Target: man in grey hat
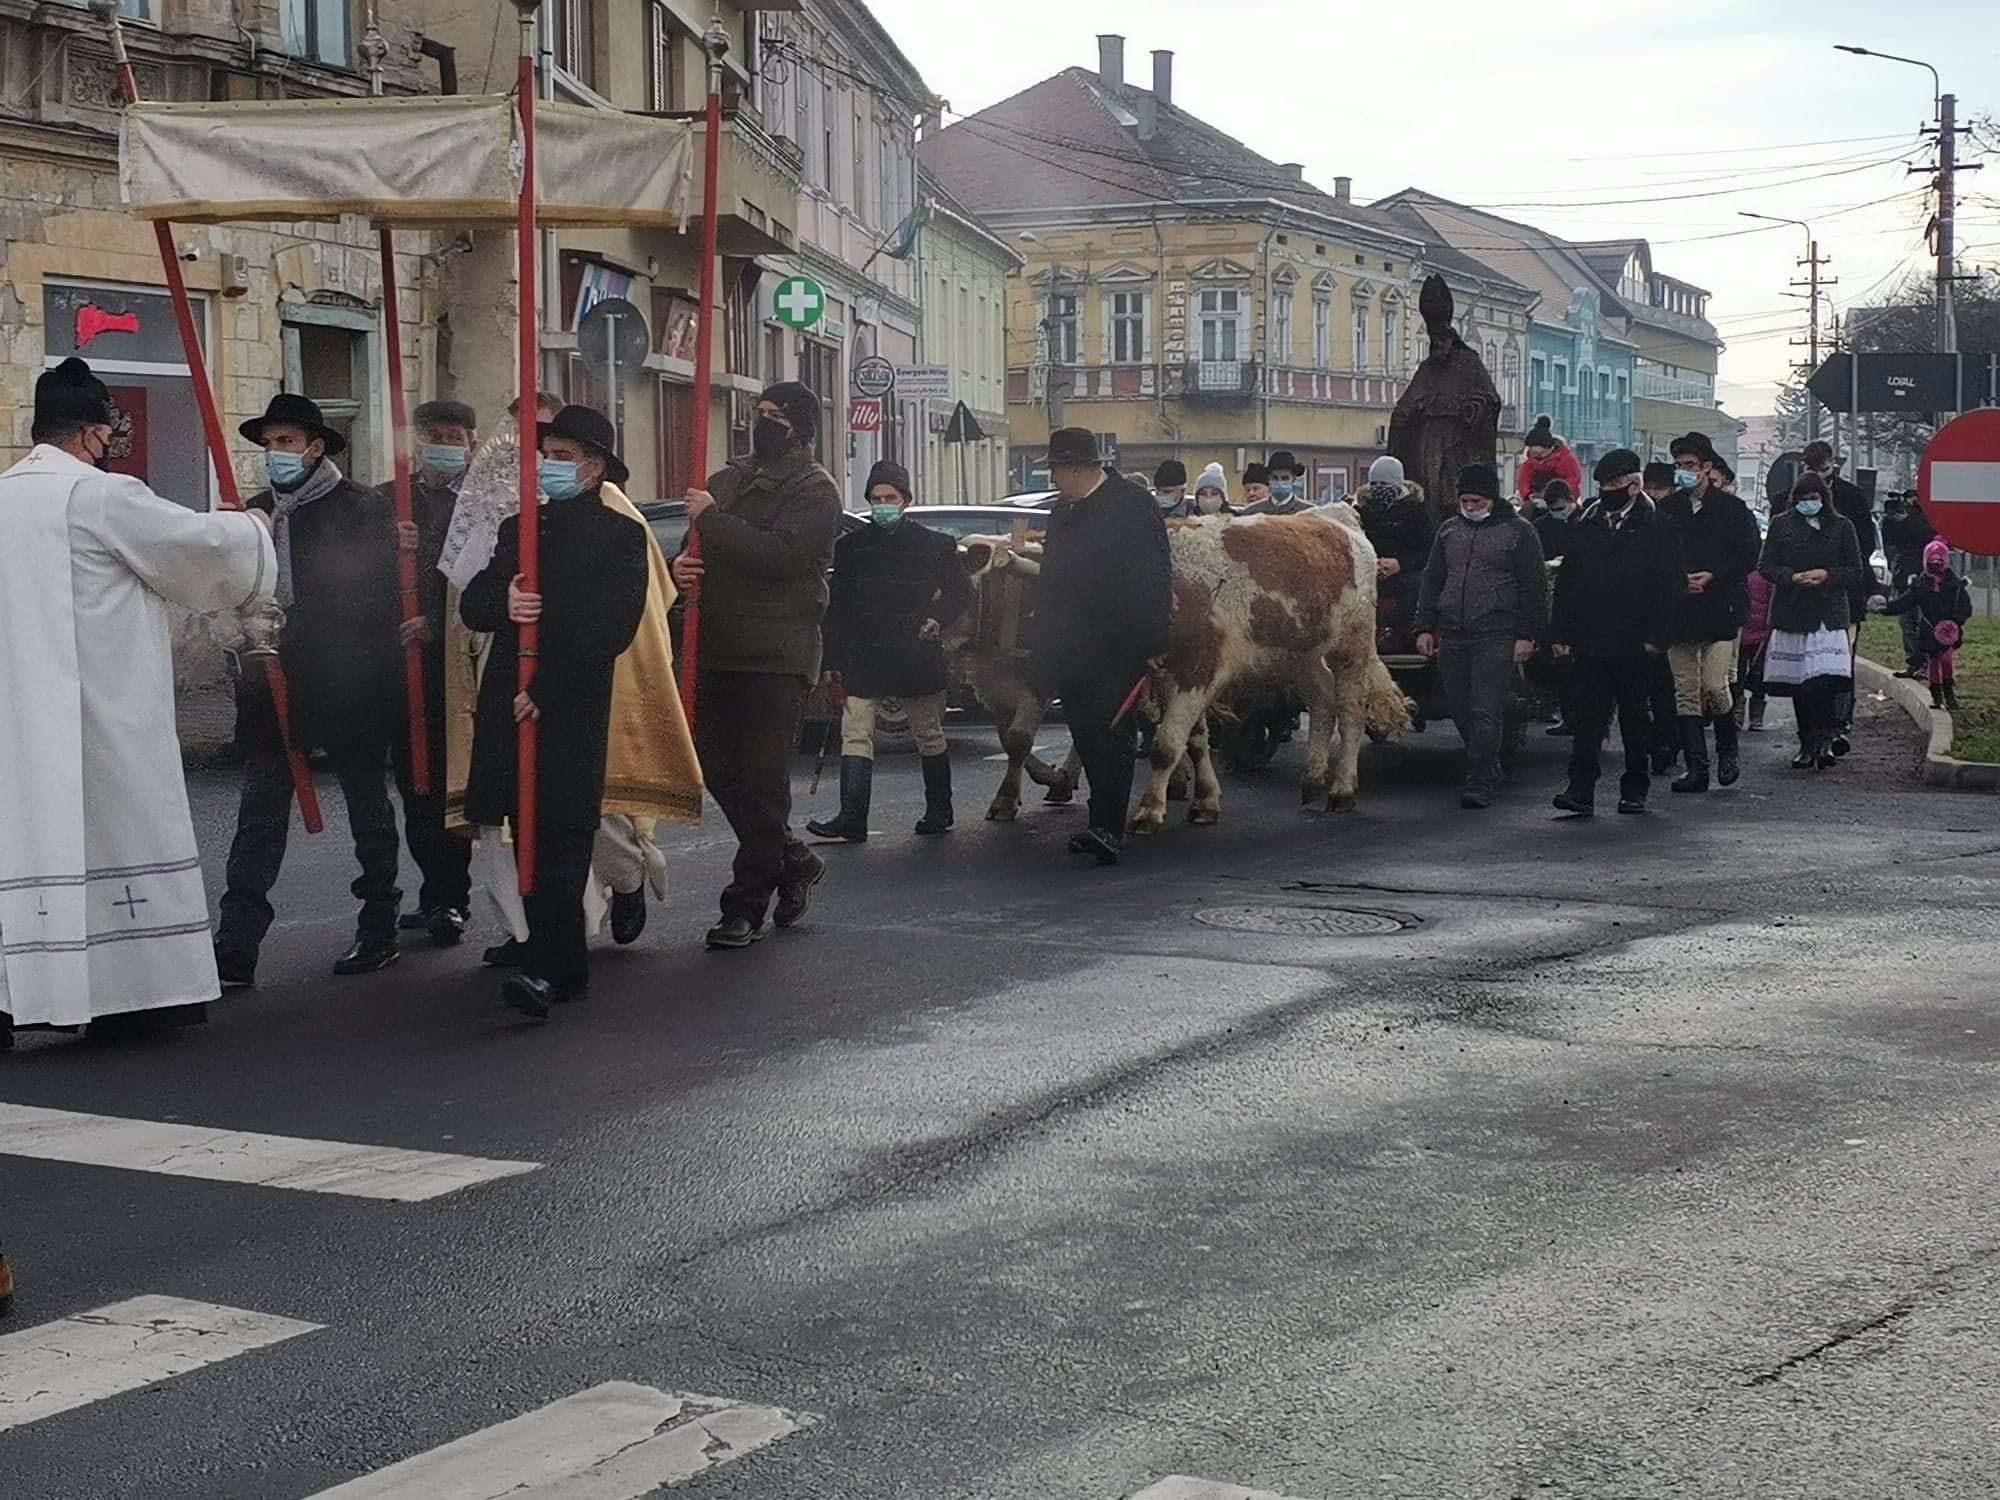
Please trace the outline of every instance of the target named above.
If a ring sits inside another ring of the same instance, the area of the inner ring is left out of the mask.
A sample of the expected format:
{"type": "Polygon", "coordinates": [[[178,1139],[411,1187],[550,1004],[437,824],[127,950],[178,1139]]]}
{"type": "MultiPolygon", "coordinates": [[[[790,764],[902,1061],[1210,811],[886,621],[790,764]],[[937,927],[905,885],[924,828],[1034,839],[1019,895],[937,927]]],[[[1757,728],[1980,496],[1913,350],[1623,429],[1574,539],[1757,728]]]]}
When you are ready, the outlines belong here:
{"type": "Polygon", "coordinates": [[[827,573],[843,516],[838,487],[814,457],[820,420],[820,397],[800,382],[782,382],[764,390],[757,402],[752,455],[733,462],[688,495],[688,513],[701,545],[699,560],[684,553],[673,562],[674,582],[700,604],[700,624],[695,736],[708,788],[739,840],[731,881],[720,898],[721,917],[705,939],[712,950],[744,949],[762,938],[767,915],[780,929],[793,926],[804,917],[825,864],[791,832],[790,770],[806,694],[821,672],[823,618],[828,604],[827,573]]]}

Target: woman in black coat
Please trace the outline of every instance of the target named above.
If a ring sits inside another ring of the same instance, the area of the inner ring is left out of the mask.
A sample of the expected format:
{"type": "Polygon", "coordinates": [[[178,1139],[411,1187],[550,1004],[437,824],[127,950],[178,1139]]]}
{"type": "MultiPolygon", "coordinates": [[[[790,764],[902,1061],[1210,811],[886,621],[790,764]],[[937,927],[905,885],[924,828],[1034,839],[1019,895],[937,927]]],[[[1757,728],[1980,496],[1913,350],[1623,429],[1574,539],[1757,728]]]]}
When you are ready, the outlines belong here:
{"type": "Polygon", "coordinates": [[[1835,763],[1836,698],[1853,687],[1852,649],[1846,632],[1853,621],[1849,599],[1864,566],[1853,525],[1833,509],[1825,480],[1808,472],[1794,485],[1790,508],[1771,522],[1758,570],[1772,586],[1771,635],[1764,674],[1768,692],[1793,699],[1801,749],[1792,764],[1798,769],[1824,769],[1835,763]]]}

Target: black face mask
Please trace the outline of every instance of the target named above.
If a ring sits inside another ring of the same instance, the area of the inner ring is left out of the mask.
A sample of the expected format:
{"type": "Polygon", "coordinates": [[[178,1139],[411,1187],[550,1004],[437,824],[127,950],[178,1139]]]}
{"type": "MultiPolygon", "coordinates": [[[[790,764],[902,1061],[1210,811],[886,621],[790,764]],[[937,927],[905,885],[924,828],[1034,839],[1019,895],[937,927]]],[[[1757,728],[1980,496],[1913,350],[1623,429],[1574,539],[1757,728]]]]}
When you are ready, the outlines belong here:
{"type": "Polygon", "coordinates": [[[1604,509],[1613,513],[1620,513],[1629,505],[1633,497],[1633,491],[1628,488],[1612,491],[1601,492],[1600,501],[1604,509]]]}
{"type": "Polygon", "coordinates": [[[785,454],[791,446],[794,435],[791,429],[771,418],[759,418],[754,422],[752,432],[753,454],[761,460],[771,461],[785,454]]]}

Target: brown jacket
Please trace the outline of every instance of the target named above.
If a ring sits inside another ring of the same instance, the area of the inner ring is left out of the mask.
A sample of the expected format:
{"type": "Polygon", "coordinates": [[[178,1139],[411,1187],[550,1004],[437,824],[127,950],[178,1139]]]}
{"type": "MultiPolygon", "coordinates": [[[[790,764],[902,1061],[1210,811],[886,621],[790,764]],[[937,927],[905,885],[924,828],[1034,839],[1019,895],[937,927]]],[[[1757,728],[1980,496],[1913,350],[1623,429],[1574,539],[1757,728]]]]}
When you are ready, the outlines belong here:
{"type": "Polygon", "coordinates": [[[795,450],[769,465],[752,458],[738,459],[709,479],[707,488],[717,503],[696,522],[705,569],[700,597],[699,668],[703,671],[782,674],[817,680],[821,661],[821,625],[828,601],[827,574],[843,514],[836,482],[807,453],[795,450]]]}

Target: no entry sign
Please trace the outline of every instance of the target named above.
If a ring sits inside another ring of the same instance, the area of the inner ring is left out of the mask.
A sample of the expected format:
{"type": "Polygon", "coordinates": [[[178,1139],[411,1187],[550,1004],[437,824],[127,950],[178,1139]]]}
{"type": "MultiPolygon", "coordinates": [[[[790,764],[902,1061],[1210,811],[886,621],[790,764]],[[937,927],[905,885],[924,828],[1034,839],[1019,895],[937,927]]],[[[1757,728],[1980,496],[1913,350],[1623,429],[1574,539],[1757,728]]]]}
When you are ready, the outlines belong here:
{"type": "Polygon", "coordinates": [[[2000,408],[1981,408],[1959,416],[1940,429],[1925,450],[1918,472],[1919,497],[1933,526],[1954,547],[1981,556],[2000,555],[2000,408]]]}

